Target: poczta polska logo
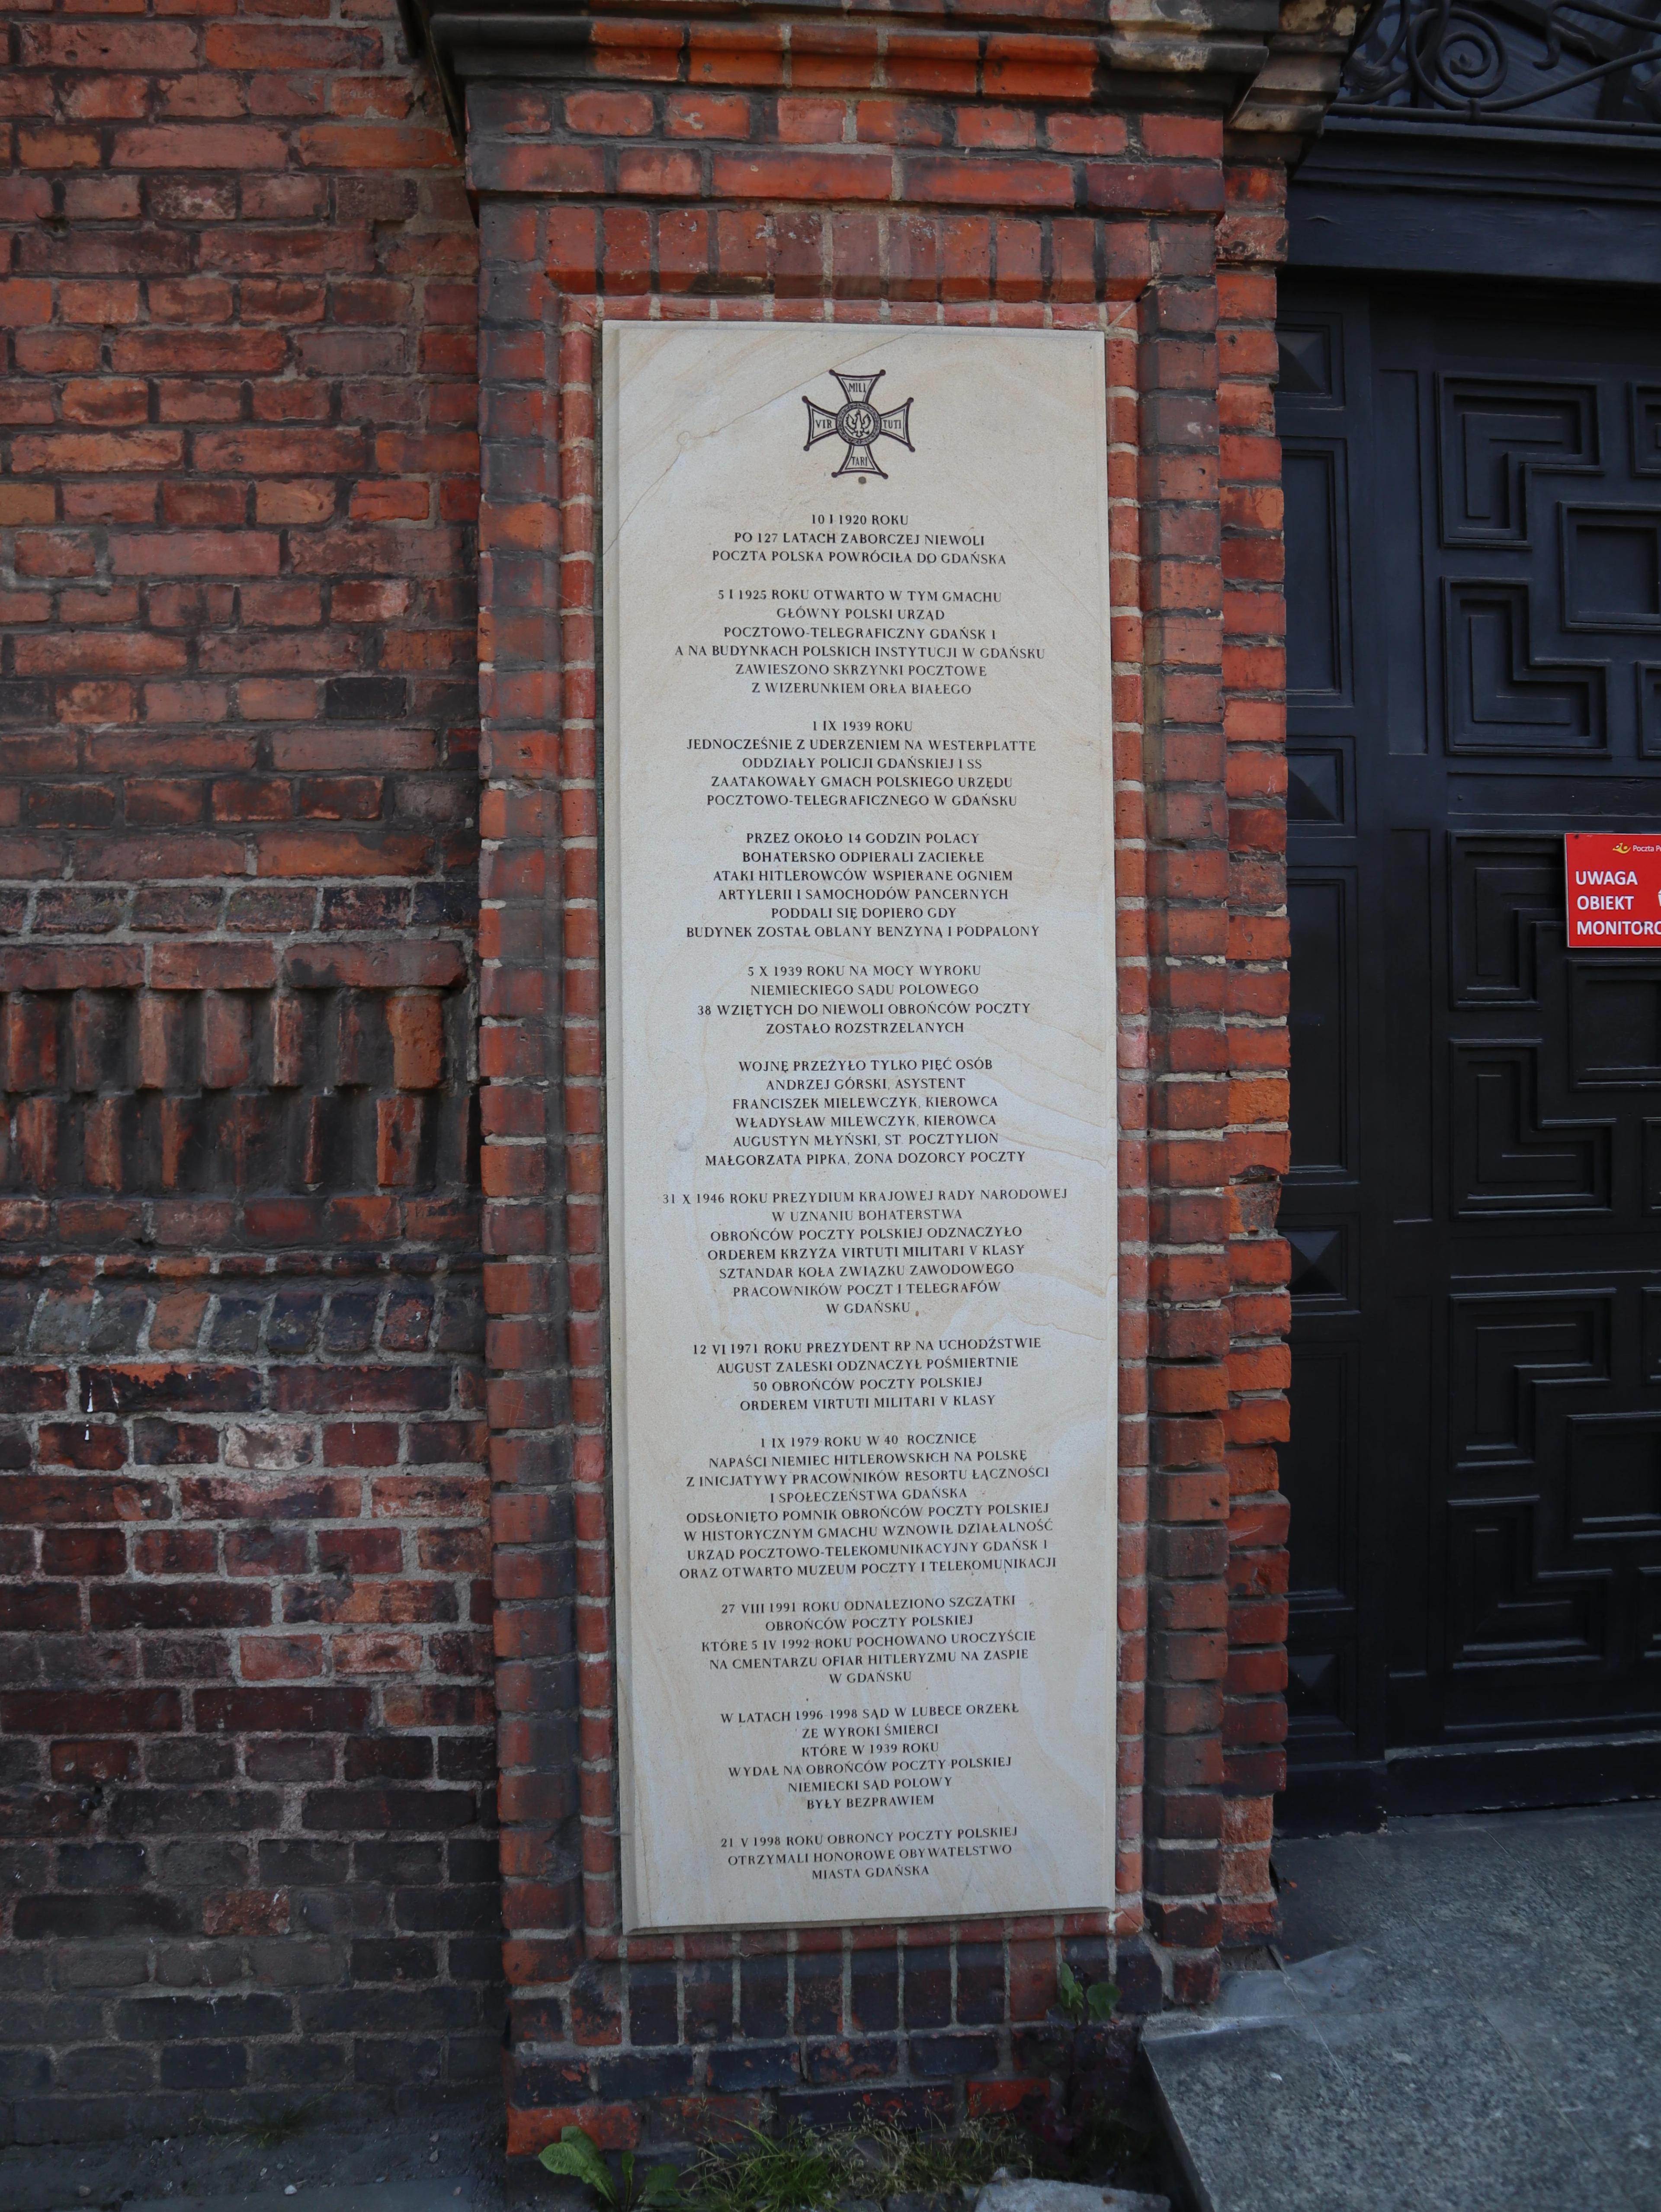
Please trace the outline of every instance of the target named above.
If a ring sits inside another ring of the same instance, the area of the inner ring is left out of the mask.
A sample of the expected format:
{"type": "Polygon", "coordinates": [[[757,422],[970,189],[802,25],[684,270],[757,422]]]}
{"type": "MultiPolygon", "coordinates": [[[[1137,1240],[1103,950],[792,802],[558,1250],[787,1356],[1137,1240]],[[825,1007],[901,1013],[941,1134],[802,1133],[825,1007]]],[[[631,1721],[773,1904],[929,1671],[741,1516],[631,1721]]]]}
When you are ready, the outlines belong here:
{"type": "Polygon", "coordinates": [[[866,375],[849,375],[838,371],[830,372],[843,392],[843,404],[833,411],[802,395],[808,412],[808,432],[804,452],[830,435],[842,439],[847,450],[841,465],[833,471],[833,477],[873,475],[886,481],[886,473],[874,459],[874,443],[885,436],[915,453],[908,430],[911,398],[895,409],[885,411],[872,404],[871,392],[885,371],[866,375]]]}

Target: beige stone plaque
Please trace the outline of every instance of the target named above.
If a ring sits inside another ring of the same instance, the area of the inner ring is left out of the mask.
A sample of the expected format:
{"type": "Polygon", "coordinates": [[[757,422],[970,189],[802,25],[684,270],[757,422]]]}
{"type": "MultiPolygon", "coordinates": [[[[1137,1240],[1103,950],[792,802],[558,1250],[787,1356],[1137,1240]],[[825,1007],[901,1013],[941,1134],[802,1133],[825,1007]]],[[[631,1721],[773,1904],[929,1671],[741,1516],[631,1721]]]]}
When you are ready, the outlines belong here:
{"type": "Polygon", "coordinates": [[[1036,331],[623,323],[604,334],[605,947],[613,1376],[626,1917],[637,1929],[834,1923],[1100,1907],[1112,1893],[1116,1583],[1116,1053],[1104,358],[1098,335],[1036,331]]]}

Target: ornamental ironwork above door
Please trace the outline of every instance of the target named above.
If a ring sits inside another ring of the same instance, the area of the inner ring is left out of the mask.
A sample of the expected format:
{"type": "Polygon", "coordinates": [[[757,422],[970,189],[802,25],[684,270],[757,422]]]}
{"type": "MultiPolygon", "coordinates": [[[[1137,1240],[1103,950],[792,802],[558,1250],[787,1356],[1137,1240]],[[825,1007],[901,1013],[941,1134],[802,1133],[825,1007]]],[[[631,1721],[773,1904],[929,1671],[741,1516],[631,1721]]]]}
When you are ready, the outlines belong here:
{"type": "Polygon", "coordinates": [[[1380,0],[1352,52],[1332,113],[1388,120],[1539,128],[1629,137],[1661,136],[1661,0],[1574,0],[1573,6],[1551,0],[1380,0]]]}

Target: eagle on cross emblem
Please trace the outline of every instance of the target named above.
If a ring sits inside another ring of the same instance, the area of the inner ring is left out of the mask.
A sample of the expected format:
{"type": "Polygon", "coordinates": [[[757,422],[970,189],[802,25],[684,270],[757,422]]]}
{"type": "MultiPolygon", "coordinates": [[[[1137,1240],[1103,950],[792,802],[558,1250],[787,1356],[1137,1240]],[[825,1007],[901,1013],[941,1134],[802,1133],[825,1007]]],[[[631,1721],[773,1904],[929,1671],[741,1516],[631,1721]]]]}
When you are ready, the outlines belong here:
{"type": "Polygon", "coordinates": [[[845,397],[838,410],[827,410],[803,394],[809,417],[805,452],[824,438],[836,434],[848,447],[843,464],[832,473],[837,477],[852,474],[873,474],[886,480],[886,475],[875,460],[873,449],[875,441],[886,436],[915,453],[909,434],[910,398],[892,410],[882,411],[872,404],[870,394],[885,370],[867,375],[851,375],[831,370],[845,397]]]}

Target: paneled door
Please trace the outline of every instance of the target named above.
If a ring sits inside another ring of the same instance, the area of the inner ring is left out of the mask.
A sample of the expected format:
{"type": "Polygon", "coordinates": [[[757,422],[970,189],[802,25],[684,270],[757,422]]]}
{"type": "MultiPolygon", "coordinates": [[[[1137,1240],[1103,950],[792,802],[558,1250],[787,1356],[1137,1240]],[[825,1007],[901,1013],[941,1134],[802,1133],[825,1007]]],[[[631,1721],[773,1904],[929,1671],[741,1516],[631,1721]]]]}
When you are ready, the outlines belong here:
{"type": "Polygon", "coordinates": [[[1661,953],[1567,950],[1562,836],[1568,829],[1661,830],[1661,313],[1633,297],[1287,283],[1283,290],[1279,411],[1285,459],[1289,659],[1293,1158],[1281,1219],[1293,1251],[1293,1430],[1282,1479],[1293,1503],[1292,1825],[1369,1820],[1384,1810],[1561,1802],[1661,1789],[1661,953]]]}

